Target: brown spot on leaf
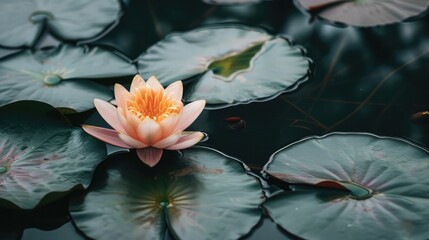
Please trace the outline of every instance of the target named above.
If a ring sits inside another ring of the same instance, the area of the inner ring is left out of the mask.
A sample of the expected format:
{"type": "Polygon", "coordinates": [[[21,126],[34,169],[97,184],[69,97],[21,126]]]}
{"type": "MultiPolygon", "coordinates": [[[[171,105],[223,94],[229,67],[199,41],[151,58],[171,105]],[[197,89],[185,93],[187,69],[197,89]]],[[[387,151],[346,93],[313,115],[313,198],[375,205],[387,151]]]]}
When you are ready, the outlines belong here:
{"type": "Polygon", "coordinates": [[[317,182],[316,186],[327,188],[335,189],[346,190],[348,189],[346,188],[340,184],[334,181],[323,181],[318,183],[317,182]]]}

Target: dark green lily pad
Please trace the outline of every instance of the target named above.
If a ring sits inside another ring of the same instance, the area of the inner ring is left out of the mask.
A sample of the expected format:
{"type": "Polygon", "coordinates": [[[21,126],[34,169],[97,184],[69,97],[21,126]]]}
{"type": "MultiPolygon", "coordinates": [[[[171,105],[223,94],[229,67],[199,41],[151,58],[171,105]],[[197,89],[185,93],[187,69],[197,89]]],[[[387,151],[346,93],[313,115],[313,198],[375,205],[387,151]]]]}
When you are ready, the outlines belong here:
{"type": "Polygon", "coordinates": [[[150,168],[140,162],[135,153],[119,154],[108,159],[97,172],[88,193],[84,196],[78,196],[72,199],[70,207],[70,213],[75,224],[80,230],[88,236],[95,239],[120,239],[126,235],[126,239],[165,239],[165,234],[171,234],[179,239],[236,239],[248,233],[253,226],[257,224],[261,216],[259,205],[262,200],[262,193],[259,181],[254,177],[246,174],[243,164],[237,160],[222,154],[212,149],[203,147],[196,147],[189,149],[183,150],[183,157],[179,157],[177,153],[166,152],[157,167],[150,168]]]}
{"type": "Polygon", "coordinates": [[[312,137],[290,145],[276,152],[262,172],[282,181],[292,184],[293,192],[285,192],[270,199],[265,203],[265,207],[274,221],[290,232],[306,239],[426,239],[429,234],[429,159],[428,151],[402,139],[382,137],[364,133],[335,133],[321,137],[312,137]]]}
{"type": "Polygon", "coordinates": [[[78,40],[91,38],[101,33],[117,21],[121,15],[121,7],[118,0],[69,0],[57,1],[35,0],[22,0],[18,1],[12,0],[2,0],[0,3],[0,45],[10,47],[32,46],[37,40],[45,27],[56,36],[65,40],[78,40]]]}
{"type": "Polygon", "coordinates": [[[429,6],[429,1],[423,0],[385,0],[381,1],[377,0],[296,0],[297,4],[310,13],[313,17],[317,17],[326,20],[330,22],[360,27],[369,27],[390,24],[403,21],[422,14],[429,6]]]}
{"type": "Polygon", "coordinates": [[[86,188],[90,183],[94,169],[106,156],[105,144],[91,137],[80,128],[72,127],[60,114],[56,109],[44,103],[31,101],[23,101],[0,107],[0,204],[7,206],[16,206],[23,209],[31,209],[35,207],[52,201],[66,194],[74,188],[86,188]]]}
{"type": "Polygon", "coordinates": [[[139,57],[139,73],[146,78],[152,75],[156,75],[163,85],[167,85],[175,81],[193,78],[192,84],[184,96],[185,101],[192,101],[200,99],[205,99],[211,108],[251,102],[257,100],[261,101],[270,99],[283,92],[294,90],[299,84],[307,79],[311,66],[311,60],[305,57],[304,49],[293,45],[285,36],[273,36],[262,30],[238,26],[213,26],[193,30],[188,32],[172,34],[151,47],[139,57]]]}
{"type": "Polygon", "coordinates": [[[31,100],[42,101],[58,108],[69,108],[79,112],[94,108],[93,99],[98,98],[106,101],[112,99],[113,93],[109,88],[88,80],[93,79],[100,79],[110,77],[126,76],[135,74],[136,72],[134,65],[111,52],[98,48],[89,49],[73,47],[68,45],[64,45],[57,48],[35,52],[28,50],[6,58],[0,64],[0,105],[2,105],[21,100],[31,100]]]}

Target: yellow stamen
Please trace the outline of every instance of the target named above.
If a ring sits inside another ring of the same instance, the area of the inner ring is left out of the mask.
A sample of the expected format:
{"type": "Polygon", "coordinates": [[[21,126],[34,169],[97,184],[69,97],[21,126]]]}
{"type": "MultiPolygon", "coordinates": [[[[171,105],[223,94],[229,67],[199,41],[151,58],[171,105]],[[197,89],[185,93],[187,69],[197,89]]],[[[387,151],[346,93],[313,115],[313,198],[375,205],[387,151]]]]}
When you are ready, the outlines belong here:
{"type": "Polygon", "coordinates": [[[169,96],[166,95],[164,91],[161,90],[157,91],[146,86],[137,88],[132,98],[127,101],[127,109],[133,114],[142,120],[148,117],[158,122],[159,122],[171,115],[175,113],[179,114],[181,110],[181,102],[177,102],[169,96]]]}

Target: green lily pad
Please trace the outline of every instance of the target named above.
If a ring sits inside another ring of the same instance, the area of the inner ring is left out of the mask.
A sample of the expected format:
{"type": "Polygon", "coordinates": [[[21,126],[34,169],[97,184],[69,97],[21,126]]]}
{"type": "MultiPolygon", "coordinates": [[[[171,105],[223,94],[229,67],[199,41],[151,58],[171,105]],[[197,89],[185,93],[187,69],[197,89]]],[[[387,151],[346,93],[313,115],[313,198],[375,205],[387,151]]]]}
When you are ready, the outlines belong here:
{"type": "Polygon", "coordinates": [[[94,37],[104,31],[118,20],[121,15],[121,7],[118,0],[68,0],[58,1],[36,0],[22,0],[18,1],[12,0],[2,0],[0,3],[0,45],[10,47],[32,46],[37,40],[45,27],[56,36],[65,40],[79,40],[94,37]]]}
{"type": "Polygon", "coordinates": [[[30,209],[50,202],[64,195],[74,188],[86,188],[90,183],[94,169],[106,156],[105,144],[91,137],[80,128],[72,127],[59,113],[56,109],[44,103],[31,101],[23,101],[0,107],[0,169],[0,204],[7,206],[12,206],[24,209],[30,209]]]}
{"type": "Polygon", "coordinates": [[[429,158],[429,152],[411,143],[401,139],[377,136],[365,133],[336,133],[320,137],[312,137],[287,146],[273,154],[269,163],[265,166],[263,173],[292,185],[293,192],[285,192],[266,201],[265,207],[274,221],[290,232],[306,239],[426,239],[429,234],[429,158]]]}
{"type": "Polygon", "coordinates": [[[298,5],[310,13],[313,17],[317,17],[331,22],[360,27],[366,27],[390,24],[403,21],[422,14],[429,6],[429,1],[423,0],[385,0],[381,1],[377,0],[297,0],[298,5]]]}
{"type": "Polygon", "coordinates": [[[93,98],[99,98],[107,101],[113,98],[113,92],[107,87],[88,80],[93,79],[100,79],[110,77],[126,76],[135,74],[136,72],[134,65],[111,52],[98,48],[89,49],[74,47],[68,45],[64,45],[57,48],[35,52],[28,50],[5,58],[0,64],[0,105],[2,105],[21,100],[31,100],[42,101],[58,108],[69,108],[79,112],[93,108],[93,98]]]}
{"type": "Polygon", "coordinates": [[[302,48],[295,46],[285,36],[273,36],[262,30],[238,26],[213,26],[193,30],[188,32],[172,34],[151,47],[139,57],[139,73],[146,78],[152,75],[156,75],[163,85],[167,85],[175,81],[193,78],[192,84],[184,96],[185,101],[192,101],[200,99],[205,99],[211,108],[221,107],[250,102],[257,100],[261,101],[270,99],[281,93],[296,89],[298,85],[307,79],[311,68],[311,60],[306,57],[302,48]]]}
{"type": "Polygon", "coordinates": [[[119,239],[126,235],[127,239],[165,239],[165,234],[170,234],[179,239],[236,239],[248,233],[253,226],[257,224],[261,216],[259,205],[263,199],[259,181],[255,177],[247,175],[243,164],[237,160],[222,154],[212,149],[203,147],[195,147],[190,149],[183,150],[183,157],[178,157],[176,153],[166,152],[158,165],[154,168],[150,168],[140,162],[135,153],[118,154],[105,161],[97,172],[93,182],[86,195],[73,198],[70,205],[70,213],[75,224],[81,231],[91,238],[98,239],[119,239]]]}

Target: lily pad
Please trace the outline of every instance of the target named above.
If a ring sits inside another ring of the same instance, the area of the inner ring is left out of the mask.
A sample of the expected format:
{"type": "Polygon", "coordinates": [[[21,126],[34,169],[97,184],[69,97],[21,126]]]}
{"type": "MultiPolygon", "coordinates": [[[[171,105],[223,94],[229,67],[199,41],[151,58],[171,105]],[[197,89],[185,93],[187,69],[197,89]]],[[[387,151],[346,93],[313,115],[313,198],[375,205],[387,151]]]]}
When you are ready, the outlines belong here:
{"type": "Polygon", "coordinates": [[[40,36],[45,26],[56,36],[65,40],[79,40],[93,37],[101,33],[117,21],[121,15],[121,7],[118,0],[67,0],[59,1],[37,0],[22,0],[18,1],[12,0],[2,0],[0,3],[0,45],[10,47],[32,46],[40,36]]]}
{"type": "Polygon", "coordinates": [[[429,1],[425,0],[409,0],[405,1],[401,0],[386,0],[382,1],[376,0],[296,0],[298,4],[313,16],[327,20],[331,22],[360,27],[366,27],[390,24],[403,21],[422,14],[429,6],[429,1]]]}
{"type": "Polygon", "coordinates": [[[301,83],[307,79],[311,66],[311,60],[305,57],[304,50],[298,46],[294,46],[285,36],[273,36],[262,30],[240,26],[213,26],[193,30],[188,32],[172,34],[151,47],[139,57],[139,73],[146,78],[152,75],[156,75],[162,84],[167,85],[178,80],[193,79],[192,84],[184,96],[185,101],[192,101],[200,99],[205,99],[211,108],[221,107],[250,102],[257,100],[261,101],[270,99],[282,93],[294,90],[301,83]]]}
{"type": "Polygon", "coordinates": [[[429,180],[429,152],[405,140],[387,137],[380,137],[365,133],[335,133],[320,137],[312,137],[287,146],[273,154],[269,163],[265,166],[263,173],[292,185],[293,192],[285,192],[266,201],[265,207],[274,221],[290,232],[306,239],[426,239],[429,234],[429,180]]]}
{"type": "Polygon", "coordinates": [[[23,209],[30,209],[50,202],[66,194],[74,188],[86,188],[90,183],[94,169],[106,156],[105,144],[89,136],[79,128],[73,127],[64,119],[56,109],[44,103],[31,101],[23,101],[0,107],[0,204],[7,206],[16,206],[23,209]]]}
{"type": "Polygon", "coordinates": [[[28,50],[6,58],[0,64],[0,105],[2,105],[21,100],[34,100],[46,102],[55,107],[60,108],[69,108],[79,112],[94,108],[93,99],[97,98],[109,101],[113,96],[113,92],[107,87],[88,80],[93,79],[100,79],[110,77],[126,76],[135,74],[136,70],[133,64],[118,56],[111,52],[98,48],[89,49],[74,47],[68,45],[64,45],[57,48],[32,52],[28,50]]]}
{"type": "Polygon", "coordinates": [[[167,233],[178,239],[236,239],[248,233],[253,226],[257,224],[261,216],[259,205],[262,200],[262,193],[259,181],[254,177],[246,174],[247,168],[239,161],[209,148],[201,147],[196,147],[189,149],[183,150],[183,156],[179,158],[175,152],[166,154],[156,167],[150,168],[140,162],[135,153],[118,154],[105,161],[97,172],[88,193],[84,196],[77,196],[71,200],[70,213],[76,226],[90,238],[99,239],[121,239],[126,235],[127,239],[163,239],[167,233]]]}

